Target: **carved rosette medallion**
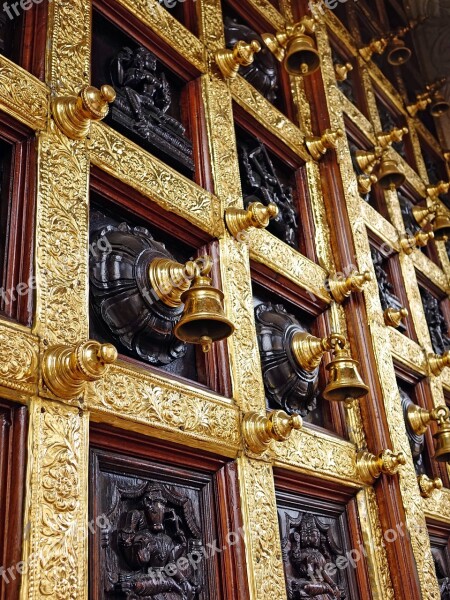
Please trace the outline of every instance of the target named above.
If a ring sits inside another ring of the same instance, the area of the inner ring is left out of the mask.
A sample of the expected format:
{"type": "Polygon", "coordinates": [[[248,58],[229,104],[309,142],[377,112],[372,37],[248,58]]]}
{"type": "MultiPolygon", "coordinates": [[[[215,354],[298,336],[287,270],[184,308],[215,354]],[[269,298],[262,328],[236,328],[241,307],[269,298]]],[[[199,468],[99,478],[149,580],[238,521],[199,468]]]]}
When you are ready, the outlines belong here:
{"type": "Polygon", "coordinates": [[[308,332],[293,316],[288,314],[282,305],[273,305],[268,303],[259,305],[256,309],[255,313],[259,347],[260,351],[265,389],[270,404],[275,408],[281,408],[290,414],[297,413],[306,417],[316,406],[316,401],[318,381],[318,368],[310,373],[299,366],[291,350],[294,334],[300,331],[308,332]]]}
{"type": "Polygon", "coordinates": [[[149,265],[156,258],[173,258],[161,243],[155,241],[146,229],[141,227],[130,228],[125,222],[117,226],[110,225],[94,233],[91,240],[90,277],[91,306],[98,320],[106,327],[109,336],[133,355],[154,365],[167,364],[184,355],[186,350],[186,345],[175,337],[172,330],[181,317],[183,306],[172,308],[163,303],[153,291],[149,273],[149,265]]]}

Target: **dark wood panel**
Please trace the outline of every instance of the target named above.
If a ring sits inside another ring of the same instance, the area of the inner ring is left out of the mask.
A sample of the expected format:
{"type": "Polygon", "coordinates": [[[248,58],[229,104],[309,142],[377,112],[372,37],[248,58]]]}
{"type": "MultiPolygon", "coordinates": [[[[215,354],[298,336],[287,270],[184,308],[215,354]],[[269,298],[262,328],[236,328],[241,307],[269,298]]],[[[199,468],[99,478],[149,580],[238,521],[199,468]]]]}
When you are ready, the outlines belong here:
{"type": "Polygon", "coordinates": [[[4,600],[16,600],[19,596],[21,560],[22,552],[24,499],[27,450],[27,430],[28,420],[26,407],[13,404],[0,399],[0,565],[1,569],[0,584],[0,597],[4,600]]]}
{"type": "Polygon", "coordinates": [[[94,600],[125,597],[120,588],[132,587],[166,600],[248,600],[248,594],[236,465],[214,455],[194,451],[157,439],[153,439],[104,426],[97,426],[91,429],[90,492],[90,517],[92,526],[90,540],[90,597],[94,600]],[[162,568],[173,561],[178,565],[178,571],[170,575],[162,568]],[[197,560],[202,551],[202,561],[197,560]]]}

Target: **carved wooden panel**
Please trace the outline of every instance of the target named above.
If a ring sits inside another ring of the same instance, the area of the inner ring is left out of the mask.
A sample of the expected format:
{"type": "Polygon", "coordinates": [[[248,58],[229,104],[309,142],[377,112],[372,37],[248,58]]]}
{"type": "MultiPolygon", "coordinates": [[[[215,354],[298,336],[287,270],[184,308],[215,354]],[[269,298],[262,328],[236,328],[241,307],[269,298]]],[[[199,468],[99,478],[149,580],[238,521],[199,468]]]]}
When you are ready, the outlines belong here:
{"type": "Polygon", "coordinates": [[[27,407],[11,404],[0,399],[0,568],[0,597],[5,600],[14,600],[18,598],[21,572],[17,567],[21,560],[23,532],[23,518],[27,445],[27,407]]]}
{"type": "Polygon", "coordinates": [[[246,586],[243,581],[242,533],[236,492],[237,478],[235,466],[207,455],[201,456],[198,451],[191,455],[186,450],[158,441],[136,436],[127,436],[122,432],[98,428],[93,432],[90,464],[91,530],[92,534],[91,545],[90,596],[93,600],[151,598],[157,600],[222,600],[247,598],[246,586]]]}
{"type": "Polygon", "coordinates": [[[280,239],[295,248],[299,248],[299,218],[297,204],[297,196],[295,174],[269,151],[263,142],[237,128],[237,141],[242,189],[245,207],[252,202],[259,201],[266,205],[272,202],[278,207],[279,212],[276,218],[271,220],[268,230],[280,239]]]}
{"type": "Polygon", "coordinates": [[[103,203],[102,211],[94,209],[103,202],[94,194],[91,215],[90,264],[91,334],[96,340],[113,342],[120,352],[131,357],[162,368],[168,372],[197,380],[196,347],[183,343],[174,336],[173,329],[181,316],[184,307],[170,308],[156,298],[152,292],[147,266],[156,257],[174,258],[179,261],[184,262],[193,256],[184,245],[169,238],[156,231],[154,235],[145,227],[120,220],[120,210],[113,216],[105,215],[103,203]],[[162,241],[169,241],[170,252],[162,241]]]}
{"type": "Polygon", "coordinates": [[[350,538],[345,507],[329,501],[310,498],[279,490],[277,494],[277,502],[284,567],[285,571],[287,595],[289,600],[311,599],[322,600],[357,600],[361,597],[358,590],[355,565],[341,558],[354,549],[350,538]]]}
{"type": "Polygon", "coordinates": [[[431,550],[436,571],[436,575],[438,580],[441,600],[450,600],[450,531],[443,526],[434,523],[429,525],[429,532],[430,536],[431,550]]]}
{"type": "Polygon", "coordinates": [[[93,81],[98,87],[107,82],[116,90],[117,96],[105,121],[156,156],[188,177],[193,177],[194,169],[193,145],[182,110],[184,81],[163,64],[156,55],[158,49],[145,47],[132,38],[96,11],[94,15],[93,38],[93,81]]]}
{"type": "Polygon", "coordinates": [[[425,316],[427,322],[434,351],[438,354],[442,354],[450,348],[450,339],[448,333],[448,326],[438,298],[432,294],[429,290],[420,287],[420,292],[422,300],[425,316]]]}

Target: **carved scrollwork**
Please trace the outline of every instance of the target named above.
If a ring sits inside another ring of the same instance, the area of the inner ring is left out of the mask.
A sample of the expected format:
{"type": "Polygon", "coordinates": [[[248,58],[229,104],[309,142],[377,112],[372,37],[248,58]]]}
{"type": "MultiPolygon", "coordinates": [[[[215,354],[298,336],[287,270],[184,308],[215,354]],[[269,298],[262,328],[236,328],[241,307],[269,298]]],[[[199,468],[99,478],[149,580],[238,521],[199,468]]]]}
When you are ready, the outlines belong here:
{"type": "Polygon", "coordinates": [[[260,351],[265,389],[270,404],[275,408],[281,408],[290,414],[295,413],[306,416],[316,408],[316,403],[318,380],[318,368],[310,372],[300,367],[291,349],[292,341],[294,334],[299,331],[308,332],[293,316],[288,314],[282,305],[273,305],[268,303],[259,305],[255,310],[257,332],[260,351]]]}
{"type": "Polygon", "coordinates": [[[440,355],[445,353],[450,347],[450,339],[448,335],[448,331],[446,321],[439,304],[438,299],[434,297],[431,293],[424,289],[420,289],[421,296],[426,320],[430,334],[432,345],[435,352],[440,355]]]}
{"type": "Polygon", "coordinates": [[[266,148],[263,143],[257,140],[251,141],[238,140],[239,162],[244,199],[246,209],[252,202],[259,201],[265,205],[274,204],[278,207],[278,215],[269,223],[268,230],[288,244],[296,248],[298,244],[298,219],[294,201],[292,188],[281,182],[266,148]]]}
{"type": "Polygon", "coordinates": [[[154,365],[162,365],[167,364],[183,356],[186,351],[186,345],[174,336],[173,329],[184,311],[182,306],[172,308],[163,303],[153,291],[148,268],[153,259],[160,258],[173,258],[163,245],[155,240],[145,228],[139,227],[130,228],[125,222],[117,226],[110,225],[94,233],[91,241],[90,280],[91,306],[96,317],[106,328],[112,338],[133,355],[154,365]]]}

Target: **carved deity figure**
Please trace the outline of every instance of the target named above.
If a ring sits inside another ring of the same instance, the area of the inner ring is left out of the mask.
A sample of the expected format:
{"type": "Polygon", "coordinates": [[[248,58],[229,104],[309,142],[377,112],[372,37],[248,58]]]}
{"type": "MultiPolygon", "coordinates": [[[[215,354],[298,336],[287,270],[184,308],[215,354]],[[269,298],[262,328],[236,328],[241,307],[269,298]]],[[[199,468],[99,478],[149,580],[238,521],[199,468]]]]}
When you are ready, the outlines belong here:
{"type": "Polygon", "coordinates": [[[435,353],[442,354],[448,350],[450,346],[450,340],[447,334],[447,327],[445,318],[439,305],[439,301],[432,294],[425,290],[422,290],[421,293],[424,309],[426,319],[430,333],[432,343],[435,353]]]}
{"type": "Polygon", "coordinates": [[[264,144],[258,140],[256,147],[251,148],[245,143],[239,143],[241,175],[243,186],[244,200],[246,207],[252,202],[259,201],[266,205],[270,203],[276,204],[279,210],[277,217],[271,221],[268,228],[278,237],[293,247],[297,247],[297,215],[291,188],[282,184],[280,181],[264,144]]]}
{"type": "Polygon", "coordinates": [[[194,167],[192,147],[192,143],[186,135],[185,127],[170,113],[176,104],[171,87],[165,73],[158,63],[154,54],[144,47],[138,47],[134,50],[125,45],[117,54],[111,62],[110,69],[110,78],[117,95],[111,110],[109,119],[145,146],[168,157],[192,171],[194,167]]]}
{"type": "MultiPolygon", "coordinates": [[[[172,493],[166,486],[156,483],[148,483],[141,499],[142,509],[129,511],[122,516],[122,524],[117,533],[117,543],[119,551],[132,573],[128,574],[121,573],[115,587],[115,591],[126,595],[127,600],[142,598],[160,600],[195,600],[201,587],[190,570],[185,571],[177,567],[177,561],[188,553],[190,545],[183,530],[181,520],[174,509],[168,509],[168,503],[172,493]]],[[[189,511],[188,503],[184,498],[184,509],[189,511]]],[[[193,514],[187,518],[193,524],[193,514]]]]}
{"type": "Polygon", "coordinates": [[[432,548],[432,553],[436,570],[436,573],[439,585],[441,597],[441,600],[450,600],[450,577],[447,576],[446,569],[444,562],[440,553],[436,548],[432,548]]]}
{"type": "Polygon", "coordinates": [[[375,271],[376,278],[378,285],[381,303],[383,310],[390,308],[394,308],[398,309],[402,306],[400,301],[395,294],[393,286],[389,280],[387,271],[383,267],[384,259],[381,253],[373,248],[371,250],[372,259],[375,271]]]}
{"type": "Polygon", "coordinates": [[[311,513],[306,513],[297,519],[293,519],[290,515],[287,515],[287,526],[289,530],[293,527],[293,531],[289,535],[291,546],[288,557],[296,576],[289,581],[288,594],[290,600],[296,600],[313,598],[315,600],[344,600],[346,596],[345,592],[340,588],[328,573],[326,566],[334,563],[333,557],[342,554],[332,538],[330,532],[330,526],[324,525],[311,513]]]}

